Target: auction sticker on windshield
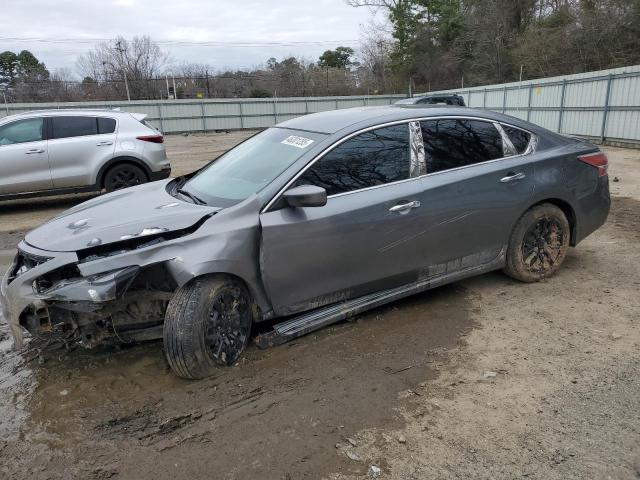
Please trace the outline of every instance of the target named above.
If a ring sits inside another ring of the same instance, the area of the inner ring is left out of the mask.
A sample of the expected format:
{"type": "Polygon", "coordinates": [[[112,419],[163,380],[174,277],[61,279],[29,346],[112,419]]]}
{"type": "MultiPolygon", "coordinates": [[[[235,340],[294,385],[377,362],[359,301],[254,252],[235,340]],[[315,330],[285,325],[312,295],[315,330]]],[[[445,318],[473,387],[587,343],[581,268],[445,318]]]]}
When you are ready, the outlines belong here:
{"type": "Polygon", "coordinates": [[[296,136],[290,136],[280,143],[287,145],[293,146],[301,149],[305,148],[315,141],[304,137],[296,136]]]}

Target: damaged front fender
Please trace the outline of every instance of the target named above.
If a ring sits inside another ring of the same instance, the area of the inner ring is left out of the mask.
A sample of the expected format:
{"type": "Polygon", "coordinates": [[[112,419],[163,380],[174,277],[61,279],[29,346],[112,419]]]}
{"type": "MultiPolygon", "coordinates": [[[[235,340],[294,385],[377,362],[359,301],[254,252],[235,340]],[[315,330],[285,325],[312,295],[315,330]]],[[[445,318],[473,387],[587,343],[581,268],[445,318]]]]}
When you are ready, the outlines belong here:
{"type": "Polygon", "coordinates": [[[50,301],[77,302],[90,302],[96,305],[96,309],[102,303],[117,299],[123,295],[141,268],[137,266],[131,266],[123,269],[117,270],[95,275],[85,278],[78,278],[60,281],[52,287],[41,294],[43,298],[50,301]]]}

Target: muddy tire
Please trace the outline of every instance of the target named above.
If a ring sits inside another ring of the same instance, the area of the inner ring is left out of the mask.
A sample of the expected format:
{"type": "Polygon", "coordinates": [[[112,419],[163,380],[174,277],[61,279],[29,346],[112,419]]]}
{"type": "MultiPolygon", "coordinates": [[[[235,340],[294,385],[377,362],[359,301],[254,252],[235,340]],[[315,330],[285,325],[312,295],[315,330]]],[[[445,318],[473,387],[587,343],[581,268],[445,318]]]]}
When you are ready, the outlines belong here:
{"type": "Polygon", "coordinates": [[[231,365],[237,361],[248,343],[253,319],[251,299],[246,288],[240,281],[224,276],[210,276],[196,279],[177,290],[166,311],[163,334],[165,355],[171,368],[178,376],[189,379],[200,379],[214,374],[218,366],[231,365]]]}
{"type": "Polygon", "coordinates": [[[519,219],[511,235],[507,249],[505,273],[513,278],[525,282],[535,282],[552,275],[559,269],[567,254],[570,242],[570,225],[563,211],[555,205],[549,204],[541,204],[530,209],[519,219]]]}
{"type": "Polygon", "coordinates": [[[104,176],[104,187],[107,192],[111,192],[122,189],[142,184],[148,182],[148,178],[144,171],[139,167],[130,163],[119,163],[109,169],[104,176]]]}

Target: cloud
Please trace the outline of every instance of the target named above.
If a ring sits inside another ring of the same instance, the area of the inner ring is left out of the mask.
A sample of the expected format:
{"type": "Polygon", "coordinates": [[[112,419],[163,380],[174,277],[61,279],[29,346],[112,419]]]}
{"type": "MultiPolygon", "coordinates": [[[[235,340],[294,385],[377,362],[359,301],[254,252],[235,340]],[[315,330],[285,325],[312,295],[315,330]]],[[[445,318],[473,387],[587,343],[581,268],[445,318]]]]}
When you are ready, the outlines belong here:
{"type": "MultiPolygon", "coordinates": [[[[243,69],[262,64],[270,57],[280,58],[287,55],[294,55],[314,60],[325,50],[346,43],[340,41],[351,40],[350,46],[356,47],[362,26],[370,21],[371,13],[367,8],[352,8],[342,0],[280,0],[276,2],[252,0],[185,0],[178,2],[151,0],[102,0],[98,8],[94,2],[85,0],[57,0],[54,8],[50,0],[4,0],[3,14],[0,18],[0,37],[33,37],[49,39],[88,39],[112,38],[120,34],[130,39],[133,35],[148,35],[155,40],[165,40],[189,42],[221,42],[252,43],[248,45],[202,46],[160,45],[168,52],[175,63],[190,62],[206,63],[221,69],[226,68],[243,69]],[[291,42],[287,46],[259,45],[267,42],[291,42]],[[329,43],[300,45],[294,42],[319,42],[329,43]]],[[[2,41],[1,50],[30,50],[52,70],[58,68],[75,68],[76,57],[91,48],[92,43],[76,42],[51,43],[38,42],[2,41]]]]}

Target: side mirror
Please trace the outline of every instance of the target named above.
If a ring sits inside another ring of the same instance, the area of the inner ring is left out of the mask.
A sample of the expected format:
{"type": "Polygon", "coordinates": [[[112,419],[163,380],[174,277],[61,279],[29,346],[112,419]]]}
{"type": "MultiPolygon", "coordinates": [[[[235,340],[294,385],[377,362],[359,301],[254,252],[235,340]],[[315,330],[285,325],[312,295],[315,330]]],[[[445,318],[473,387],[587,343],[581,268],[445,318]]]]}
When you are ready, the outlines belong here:
{"type": "Polygon", "coordinates": [[[287,205],[291,207],[318,207],[326,205],[327,201],[327,194],[325,189],[321,187],[309,185],[302,185],[300,186],[294,187],[284,192],[283,197],[287,205]]]}

